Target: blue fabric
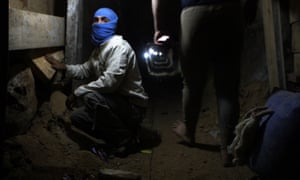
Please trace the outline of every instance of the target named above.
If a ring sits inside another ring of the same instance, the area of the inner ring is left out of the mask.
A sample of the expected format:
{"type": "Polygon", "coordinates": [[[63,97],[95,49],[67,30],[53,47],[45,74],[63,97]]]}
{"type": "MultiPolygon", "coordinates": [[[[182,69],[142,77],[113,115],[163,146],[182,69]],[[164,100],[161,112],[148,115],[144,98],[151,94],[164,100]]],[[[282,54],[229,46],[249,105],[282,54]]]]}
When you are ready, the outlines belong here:
{"type": "Polygon", "coordinates": [[[266,103],[267,108],[268,107],[275,112],[269,119],[263,118],[261,122],[261,126],[262,134],[255,152],[251,156],[249,164],[251,169],[263,176],[269,178],[274,178],[283,175],[287,177],[286,175],[294,175],[299,177],[300,164],[300,93],[297,93],[284,90],[280,90],[271,96],[266,103]]]}
{"type": "Polygon", "coordinates": [[[110,21],[106,23],[96,23],[92,24],[92,29],[91,38],[94,45],[98,46],[110,39],[115,33],[117,27],[118,17],[117,15],[112,9],[108,8],[100,8],[95,12],[94,17],[101,16],[106,17],[111,20],[110,21]]]}

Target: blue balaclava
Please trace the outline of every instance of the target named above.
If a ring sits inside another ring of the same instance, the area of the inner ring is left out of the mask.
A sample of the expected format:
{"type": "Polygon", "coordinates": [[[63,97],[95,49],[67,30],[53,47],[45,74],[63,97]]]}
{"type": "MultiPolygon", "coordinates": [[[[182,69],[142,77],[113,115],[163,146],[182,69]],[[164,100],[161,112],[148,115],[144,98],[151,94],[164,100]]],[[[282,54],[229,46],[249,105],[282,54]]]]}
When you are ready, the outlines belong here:
{"type": "Polygon", "coordinates": [[[111,20],[110,21],[106,23],[99,24],[99,23],[92,24],[92,28],[91,39],[94,45],[98,46],[105,42],[112,37],[115,33],[117,27],[118,17],[117,15],[112,9],[108,8],[100,8],[95,12],[94,17],[98,16],[102,16],[106,17],[111,20]]]}

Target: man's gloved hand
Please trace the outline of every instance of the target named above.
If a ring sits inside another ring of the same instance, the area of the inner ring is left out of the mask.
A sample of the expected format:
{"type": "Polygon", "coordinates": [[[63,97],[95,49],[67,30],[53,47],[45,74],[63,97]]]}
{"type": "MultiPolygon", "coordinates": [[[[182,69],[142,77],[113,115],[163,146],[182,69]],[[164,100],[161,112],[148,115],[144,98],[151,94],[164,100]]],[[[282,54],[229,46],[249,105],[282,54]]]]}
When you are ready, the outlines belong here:
{"type": "Polygon", "coordinates": [[[70,94],[72,95],[69,95],[67,99],[65,105],[66,103],[66,107],[70,110],[73,110],[76,105],[76,96],[74,94],[70,94]]]}

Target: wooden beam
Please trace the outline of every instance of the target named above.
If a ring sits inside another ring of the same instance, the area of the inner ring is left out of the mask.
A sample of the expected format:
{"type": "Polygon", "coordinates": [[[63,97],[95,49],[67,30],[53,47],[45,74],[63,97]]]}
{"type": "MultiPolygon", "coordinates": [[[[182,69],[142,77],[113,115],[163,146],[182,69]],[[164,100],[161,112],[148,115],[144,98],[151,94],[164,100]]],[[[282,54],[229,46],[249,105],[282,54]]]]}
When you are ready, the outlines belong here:
{"type": "Polygon", "coordinates": [[[298,22],[294,22],[296,23],[291,24],[291,29],[292,45],[292,52],[295,53],[300,53],[300,21],[298,22]]]}
{"type": "Polygon", "coordinates": [[[298,0],[290,0],[289,2],[290,4],[289,9],[289,20],[291,28],[291,51],[293,58],[293,72],[288,75],[288,79],[290,82],[299,83],[300,83],[300,1],[298,0]]]}
{"type": "Polygon", "coordinates": [[[82,58],[82,13],[83,9],[82,0],[67,0],[67,7],[66,28],[66,36],[65,57],[65,62],[68,64],[77,64],[82,58]]]}
{"type": "Polygon", "coordinates": [[[53,16],[29,11],[22,10],[11,8],[9,8],[9,50],[31,49],[40,48],[65,46],[65,19],[62,17],[53,16]]]}
{"type": "Polygon", "coordinates": [[[279,0],[262,0],[262,9],[264,28],[265,41],[266,57],[268,71],[270,88],[271,90],[275,87],[286,89],[286,82],[285,67],[284,62],[282,38],[281,25],[280,5],[279,0]]]}

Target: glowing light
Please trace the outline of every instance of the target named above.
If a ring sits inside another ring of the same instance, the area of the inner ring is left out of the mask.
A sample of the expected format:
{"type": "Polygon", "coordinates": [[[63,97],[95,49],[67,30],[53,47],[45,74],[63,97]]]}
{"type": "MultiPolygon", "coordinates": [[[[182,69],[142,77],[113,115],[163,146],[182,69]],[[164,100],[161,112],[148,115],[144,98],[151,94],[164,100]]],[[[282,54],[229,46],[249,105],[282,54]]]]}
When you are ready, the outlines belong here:
{"type": "Polygon", "coordinates": [[[147,52],[144,53],[144,58],[147,59],[150,57],[149,53],[147,52]]]}

